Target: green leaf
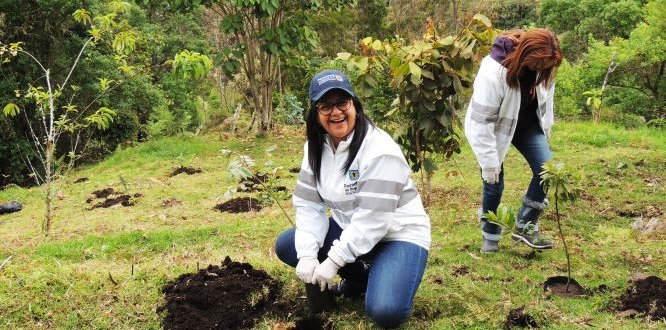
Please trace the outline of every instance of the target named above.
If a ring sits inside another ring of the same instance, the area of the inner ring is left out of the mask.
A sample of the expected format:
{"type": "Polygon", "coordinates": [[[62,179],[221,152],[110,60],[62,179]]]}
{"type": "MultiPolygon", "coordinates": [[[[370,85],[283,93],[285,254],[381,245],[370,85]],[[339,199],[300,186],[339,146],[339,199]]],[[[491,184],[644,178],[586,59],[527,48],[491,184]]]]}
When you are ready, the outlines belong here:
{"type": "Polygon", "coordinates": [[[475,20],[481,23],[486,27],[488,28],[492,27],[492,24],[489,18],[482,14],[478,14],[478,13],[473,16],[473,20],[475,20]]]}
{"type": "Polygon", "coordinates": [[[77,9],[72,15],[75,21],[79,23],[81,23],[85,25],[89,25],[93,23],[91,17],[90,12],[84,9],[77,9]]]}
{"type": "Polygon", "coordinates": [[[8,103],[4,108],[3,111],[3,115],[4,113],[5,117],[13,117],[17,115],[20,113],[20,109],[16,104],[12,103],[8,103]]]}
{"type": "Polygon", "coordinates": [[[346,61],[350,59],[351,55],[350,53],[344,52],[340,52],[342,53],[337,53],[337,55],[336,59],[339,60],[346,61]]]}
{"type": "Polygon", "coordinates": [[[435,162],[430,158],[425,158],[424,164],[424,168],[427,173],[434,173],[438,168],[435,162]]]}

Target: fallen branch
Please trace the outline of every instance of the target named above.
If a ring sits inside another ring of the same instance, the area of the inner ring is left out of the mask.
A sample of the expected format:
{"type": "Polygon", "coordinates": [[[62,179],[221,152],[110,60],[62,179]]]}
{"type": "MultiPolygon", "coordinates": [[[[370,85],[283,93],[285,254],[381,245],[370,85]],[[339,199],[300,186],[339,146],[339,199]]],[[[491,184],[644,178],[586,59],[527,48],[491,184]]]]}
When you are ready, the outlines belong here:
{"type": "Polygon", "coordinates": [[[6,263],[7,263],[11,260],[13,256],[9,256],[1,265],[0,263],[0,270],[4,267],[6,263]]]}
{"type": "Polygon", "coordinates": [[[118,285],[118,284],[113,278],[110,272],[109,273],[109,279],[114,285],[118,285]]]}

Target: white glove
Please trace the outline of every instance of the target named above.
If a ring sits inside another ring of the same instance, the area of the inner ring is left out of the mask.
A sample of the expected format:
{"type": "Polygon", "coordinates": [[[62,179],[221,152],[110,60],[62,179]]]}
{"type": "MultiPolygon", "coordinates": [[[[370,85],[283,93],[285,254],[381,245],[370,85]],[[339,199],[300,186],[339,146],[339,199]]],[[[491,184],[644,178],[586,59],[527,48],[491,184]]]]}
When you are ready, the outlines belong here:
{"type": "Polygon", "coordinates": [[[301,257],[296,267],[296,273],[298,277],[306,283],[311,284],[317,284],[313,280],[313,274],[315,269],[320,263],[316,257],[301,257]]]}
{"type": "Polygon", "coordinates": [[[483,168],[482,171],[482,177],[485,182],[489,184],[495,184],[500,181],[499,180],[500,173],[501,169],[501,167],[496,167],[492,168],[483,168]]]}
{"type": "Polygon", "coordinates": [[[333,279],[339,270],[340,266],[338,265],[329,258],[316,267],[312,279],[312,284],[318,284],[322,292],[328,287],[329,290],[332,290],[335,286],[333,279]]]}

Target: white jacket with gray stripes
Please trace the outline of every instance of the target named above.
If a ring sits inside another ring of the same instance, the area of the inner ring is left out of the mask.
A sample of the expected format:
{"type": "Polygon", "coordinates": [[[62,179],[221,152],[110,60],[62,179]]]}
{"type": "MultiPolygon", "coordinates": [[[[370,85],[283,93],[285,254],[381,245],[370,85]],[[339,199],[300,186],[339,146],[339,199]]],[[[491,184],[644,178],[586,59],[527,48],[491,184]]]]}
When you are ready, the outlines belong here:
{"type": "Polygon", "coordinates": [[[400,148],[385,131],[369,125],[368,131],[356,157],[347,172],[343,172],[353,134],[345,141],[340,142],[334,153],[330,139],[324,145],[321,163],[320,180],[317,184],[308,161],[307,143],[305,144],[303,161],[293,196],[293,204],[296,210],[296,221],[295,244],[298,258],[305,257],[316,257],[327,233],[329,224],[327,216],[328,209],[334,220],[343,230],[339,239],[334,241],[328,255],[338,266],[353,262],[359,257],[367,253],[380,241],[404,241],[416,244],[428,250],[431,243],[431,226],[416,187],[410,177],[411,171],[400,148]]]}
{"type": "MultiPolygon", "coordinates": [[[[506,69],[499,63],[487,55],[482,61],[473,86],[473,94],[468,107],[465,119],[465,134],[477,159],[478,164],[482,169],[499,167],[504,161],[513,137],[517,124],[521,102],[521,93],[520,88],[510,88],[506,82],[506,69]]],[[[554,95],[554,82],[547,88],[542,82],[536,89],[538,104],[537,116],[541,126],[548,139],[554,119],[553,103],[554,95]]]]}

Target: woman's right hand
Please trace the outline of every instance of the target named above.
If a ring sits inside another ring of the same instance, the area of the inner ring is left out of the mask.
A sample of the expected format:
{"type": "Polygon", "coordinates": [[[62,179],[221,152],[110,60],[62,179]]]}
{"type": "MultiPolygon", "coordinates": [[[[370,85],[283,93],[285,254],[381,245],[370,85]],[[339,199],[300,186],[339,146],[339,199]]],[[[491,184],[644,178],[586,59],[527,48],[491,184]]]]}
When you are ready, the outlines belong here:
{"type": "Polygon", "coordinates": [[[296,267],[296,273],[299,278],[306,283],[311,284],[315,284],[313,280],[313,274],[315,269],[320,263],[316,257],[301,257],[296,267]]]}
{"type": "Polygon", "coordinates": [[[489,184],[495,184],[500,181],[499,180],[501,169],[500,167],[496,167],[492,168],[483,168],[482,171],[482,177],[485,182],[489,184]]]}

